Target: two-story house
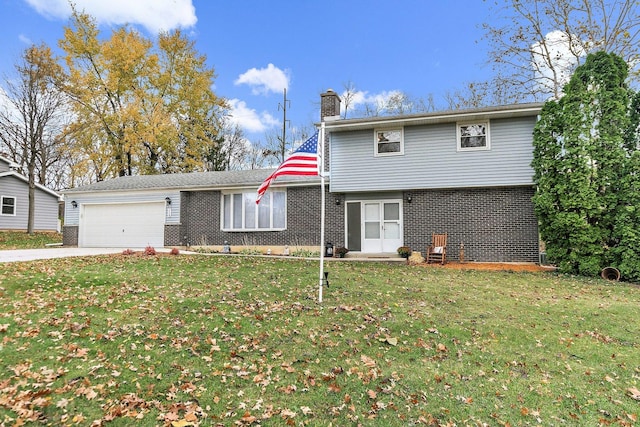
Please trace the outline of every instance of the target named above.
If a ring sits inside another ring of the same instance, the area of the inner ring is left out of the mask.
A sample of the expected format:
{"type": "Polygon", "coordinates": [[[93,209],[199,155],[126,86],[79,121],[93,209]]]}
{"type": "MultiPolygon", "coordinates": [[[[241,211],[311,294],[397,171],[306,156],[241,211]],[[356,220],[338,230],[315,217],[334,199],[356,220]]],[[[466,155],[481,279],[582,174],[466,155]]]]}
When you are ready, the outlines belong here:
{"type": "Polygon", "coordinates": [[[330,177],[330,193],[344,205],[345,244],[351,251],[370,252],[394,252],[401,244],[424,253],[433,233],[448,233],[449,258],[456,258],[462,245],[466,260],[484,261],[539,262],[538,229],[531,198],[534,192],[531,163],[533,154],[533,129],[542,104],[523,104],[459,111],[448,111],[392,117],[379,117],[339,120],[340,101],[336,93],[329,91],[322,96],[322,109],[329,141],[330,177]]]}
{"type": "MultiPolygon", "coordinates": [[[[349,248],[351,253],[394,253],[402,245],[424,253],[433,232],[449,234],[449,259],[457,258],[459,245],[464,245],[466,260],[537,262],[539,257],[537,224],[531,200],[533,190],[531,162],[533,130],[541,104],[531,104],[403,116],[343,120],[339,118],[340,99],[334,91],[321,94],[321,119],[325,122],[326,226],[325,241],[349,248]]],[[[274,170],[252,170],[126,177],[96,183],[66,191],[64,245],[127,247],[197,245],[261,246],[277,252],[277,248],[320,244],[321,193],[319,177],[280,177],[271,187],[259,205],[255,204],[257,186],[274,170]]]]}

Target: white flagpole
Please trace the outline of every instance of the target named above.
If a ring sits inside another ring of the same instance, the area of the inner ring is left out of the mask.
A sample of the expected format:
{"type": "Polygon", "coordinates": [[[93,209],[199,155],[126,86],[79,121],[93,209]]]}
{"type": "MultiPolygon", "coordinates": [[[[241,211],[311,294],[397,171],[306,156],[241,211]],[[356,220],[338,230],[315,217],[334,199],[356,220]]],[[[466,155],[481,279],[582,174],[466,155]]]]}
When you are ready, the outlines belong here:
{"type": "Polygon", "coordinates": [[[325,124],[323,120],[321,123],[321,128],[319,134],[319,138],[318,151],[322,159],[319,163],[320,167],[319,173],[321,178],[321,227],[320,250],[320,261],[319,284],[318,302],[322,304],[323,298],[324,269],[325,221],[325,190],[324,167],[324,158],[325,124]]]}

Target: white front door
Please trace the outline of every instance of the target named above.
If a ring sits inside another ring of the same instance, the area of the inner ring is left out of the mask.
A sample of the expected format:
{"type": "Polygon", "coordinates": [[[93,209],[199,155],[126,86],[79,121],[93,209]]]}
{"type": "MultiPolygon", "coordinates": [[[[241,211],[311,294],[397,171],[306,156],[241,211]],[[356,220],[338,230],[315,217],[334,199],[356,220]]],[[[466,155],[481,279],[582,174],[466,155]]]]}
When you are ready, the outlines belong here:
{"type": "Polygon", "coordinates": [[[362,252],[366,253],[391,252],[396,252],[397,248],[402,246],[401,201],[368,201],[362,203],[362,252]]]}

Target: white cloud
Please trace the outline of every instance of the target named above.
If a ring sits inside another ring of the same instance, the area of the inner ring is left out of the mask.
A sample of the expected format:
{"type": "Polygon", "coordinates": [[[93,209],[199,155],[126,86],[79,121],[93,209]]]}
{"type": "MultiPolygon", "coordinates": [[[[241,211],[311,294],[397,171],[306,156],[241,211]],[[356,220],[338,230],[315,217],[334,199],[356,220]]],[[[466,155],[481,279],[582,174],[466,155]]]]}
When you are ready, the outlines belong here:
{"type": "Polygon", "coordinates": [[[239,76],[234,83],[236,85],[246,84],[252,87],[252,93],[257,95],[260,94],[267,94],[270,92],[277,93],[281,93],[284,89],[288,89],[289,83],[289,76],[287,71],[284,71],[276,67],[272,64],[268,64],[268,67],[262,69],[252,68],[239,76]]]}
{"type": "MultiPolygon", "coordinates": [[[[188,28],[196,24],[197,19],[194,7],[191,0],[73,0],[77,10],[85,12],[94,17],[99,23],[120,25],[125,24],[137,24],[143,26],[154,35],[161,30],[169,30],[180,27],[188,28]]],[[[24,0],[39,13],[46,16],[65,19],[71,15],[71,8],[68,0],[24,0]]]]}
{"type": "Polygon", "coordinates": [[[230,113],[230,120],[234,123],[238,125],[243,129],[249,132],[263,132],[268,129],[275,126],[279,126],[280,122],[270,114],[266,112],[259,113],[255,110],[248,107],[245,102],[237,99],[231,99],[229,102],[231,112],[230,113]]]}
{"type": "Polygon", "coordinates": [[[17,122],[21,120],[17,109],[9,95],[6,91],[4,87],[0,86],[0,110],[9,117],[10,117],[17,122]]]}
{"type": "MultiPolygon", "coordinates": [[[[391,91],[385,91],[375,94],[371,94],[367,91],[356,91],[351,93],[349,108],[351,112],[358,110],[359,107],[367,104],[375,108],[376,111],[381,112],[385,110],[389,106],[390,102],[394,97],[397,97],[402,93],[396,89],[391,91]]],[[[341,113],[344,114],[345,103],[341,102],[341,113]]],[[[347,97],[347,92],[345,91],[340,95],[343,100],[347,97]]]]}
{"type": "Polygon", "coordinates": [[[33,45],[33,43],[31,39],[26,36],[22,34],[21,33],[18,37],[21,42],[26,45],[33,45]]]}
{"type": "Polygon", "coordinates": [[[587,55],[577,42],[573,41],[574,46],[570,46],[572,42],[565,32],[557,30],[546,34],[544,45],[541,43],[536,43],[531,46],[531,50],[533,54],[532,64],[538,84],[541,85],[546,92],[553,94],[554,80],[556,80],[560,87],[564,86],[569,80],[580,58],[587,55]],[[553,68],[556,72],[555,77],[551,67],[546,60],[550,60],[553,68]]]}

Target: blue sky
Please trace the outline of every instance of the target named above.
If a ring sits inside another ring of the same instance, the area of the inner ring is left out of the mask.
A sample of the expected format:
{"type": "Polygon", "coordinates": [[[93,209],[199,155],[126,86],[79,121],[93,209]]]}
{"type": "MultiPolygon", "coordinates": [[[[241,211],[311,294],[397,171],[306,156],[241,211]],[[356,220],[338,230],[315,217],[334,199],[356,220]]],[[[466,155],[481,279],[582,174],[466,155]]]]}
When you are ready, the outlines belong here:
{"type": "MultiPolygon", "coordinates": [[[[480,25],[490,19],[489,4],[480,0],[436,1],[418,0],[295,0],[73,0],[77,7],[95,17],[105,37],[113,26],[129,23],[151,38],[160,29],[182,28],[196,44],[196,49],[207,56],[209,65],[216,70],[215,92],[230,101],[235,119],[245,130],[251,140],[261,140],[267,132],[282,128],[282,112],[277,108],[282,101],[282,90],[285,86],[290,103],[287,115],[292,127],[308,126],[319,120],[319,94],[329,88],[342,93],[347,82],[352,82],[365,100],[397,90],[418,98],[433,94],[436,103],[444,105],[444,94],[460,89],[468,82],[488,79],[491,71],[480,25]]],[[[0,75],[10,74],[21,52],[32,43],[44,42],[57,50],[57,43],[63,34],[63,27],[68,24],[68,0],[0,0],[0,75]]]]}

